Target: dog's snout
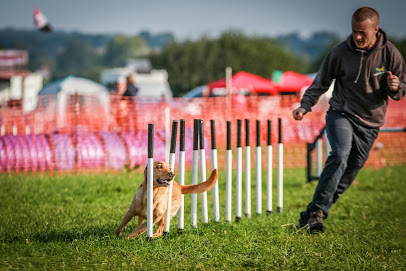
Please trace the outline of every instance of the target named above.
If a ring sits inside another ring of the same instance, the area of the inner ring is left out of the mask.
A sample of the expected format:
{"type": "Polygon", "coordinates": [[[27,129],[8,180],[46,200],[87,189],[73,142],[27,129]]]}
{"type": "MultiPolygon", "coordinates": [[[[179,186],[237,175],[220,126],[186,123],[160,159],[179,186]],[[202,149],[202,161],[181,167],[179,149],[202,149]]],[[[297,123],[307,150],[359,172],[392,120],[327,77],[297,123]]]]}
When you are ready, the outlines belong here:
{"type": "Polygon", "coordinates": [[[169,175],[170,178],[174,177],[175,173],[174,175],[174,172],[170,172],[169,175]]]}

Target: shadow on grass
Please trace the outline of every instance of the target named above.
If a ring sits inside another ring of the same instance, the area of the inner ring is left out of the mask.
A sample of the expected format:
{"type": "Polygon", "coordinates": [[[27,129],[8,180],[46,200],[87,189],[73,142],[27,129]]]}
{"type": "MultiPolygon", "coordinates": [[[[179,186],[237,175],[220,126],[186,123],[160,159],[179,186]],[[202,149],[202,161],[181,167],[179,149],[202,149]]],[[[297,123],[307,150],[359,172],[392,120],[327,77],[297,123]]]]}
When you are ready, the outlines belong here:
{"type": "Polygon", "coordinates": [[[42,232],[31,235],[24,236],[20,236],[9,234],[4,235],[1,239],[2,242],[12,244],[10,243],[33,242],[70,242],[89,239],[106,240],[115,239],[115,227],[99,226],[100,227],[82,228],[74,228],[69,230],[63,231],[50,231],[42,232]]]}

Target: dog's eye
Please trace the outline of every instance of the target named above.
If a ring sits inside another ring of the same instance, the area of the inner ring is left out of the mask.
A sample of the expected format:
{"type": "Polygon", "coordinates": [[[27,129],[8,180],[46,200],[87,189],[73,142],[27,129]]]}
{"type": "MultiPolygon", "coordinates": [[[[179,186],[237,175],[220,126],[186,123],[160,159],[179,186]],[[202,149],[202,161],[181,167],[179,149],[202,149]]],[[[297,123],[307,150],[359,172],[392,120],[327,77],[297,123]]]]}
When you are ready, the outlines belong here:
{"type": "Polygon", "coordinates": [[[161,169],[164,167],[162,165],[157,165],[159,166],[156,168],[161,169]]]}

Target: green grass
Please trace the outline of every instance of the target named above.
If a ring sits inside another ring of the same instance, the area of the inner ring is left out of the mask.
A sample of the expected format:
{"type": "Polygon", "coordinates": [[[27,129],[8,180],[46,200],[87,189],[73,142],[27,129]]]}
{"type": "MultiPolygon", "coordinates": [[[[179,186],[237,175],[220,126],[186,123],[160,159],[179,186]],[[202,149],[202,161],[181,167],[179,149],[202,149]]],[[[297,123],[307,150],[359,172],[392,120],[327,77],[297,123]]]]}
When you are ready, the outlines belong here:
{"type": "MultiPolygon", "coordinates": [[[[190,229],[190,195],[186,195],[185,229],[182,235],[177,233],[177,216],[171,221],[171,238],[157,238],[151,243],[146,241],[145,234],[133,241],[125,238],[137,224],[135,219],[123,230],[123,236],[118,238],[113,234],[125,213],[142,178],[141,173],[88,176],[46,176],[0,175],[0,270],[30,270],[35,269],[48,270],[63,269],[72,270],[83,269],[106,270],[122,269],[151,270],[167,269],[172,270],[236,270],[240,269],[303,270],[317,269],[324,270],[400,270],[406,267],[406,196],[406,167],[388,167],[379,170],[363,169],[357,178],[357,182],[348,190],[331,210],[324,234],[310,235],[303,230],[296,231],[294,226],[297,222],[299,212],[305,208],[313,193],[317,182],[306,184],[304,169],[284,169],[284,211],[280,214],[254,216],[249,219],[244,217],[240,223],[228,223],[224,221],[225,211],[225,173],[220,171],[221,222],[198,223],[198,229],[190,229]]],[[[255,186],[252,190],[252,211],[255,215],[255,186]]],[[[276,202],[276,175],[274,175],[274,202],[276,202]]],[[[265,179],[263,189],[263,207],[265,207],[265,179]]],[[[209,217],[213,217],[212,205],[209,205],[209,217]]],[[[208,192],[208,199],[212,203],[212,193],[208,192]]],[[[253,184],[255,181],[255,172],[253,171],[253,184]]]]}

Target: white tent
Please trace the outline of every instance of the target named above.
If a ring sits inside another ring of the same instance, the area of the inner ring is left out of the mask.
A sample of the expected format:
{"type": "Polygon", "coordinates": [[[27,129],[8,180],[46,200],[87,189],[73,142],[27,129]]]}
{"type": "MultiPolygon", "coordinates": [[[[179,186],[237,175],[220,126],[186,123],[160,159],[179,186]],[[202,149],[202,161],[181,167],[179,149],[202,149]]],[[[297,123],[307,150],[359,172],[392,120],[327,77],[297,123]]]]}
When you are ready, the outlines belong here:
{"type": "Polygon", "coordinates": [[[112,69],[104,70],[101,75],[101,83],[106,86],[115,86],[116,82],[125,82],[127,76],[131,74],[135,80],[135,84],[139,91],[137,97],[145,98],[160,99],[171,99],[173,95],[170,86],[168,82],[168,74],[166,70],[156,70],[152,69],[149,73],[140,73],[134,72],[129,68],[114,68],[112,69]]]}
{"type": "Polygon", "coordinates": [[[40,96],[50,95],[42,100],[47,102],[47,108],[57,113],[58,119],[58,127],[65,121],[67,105],[69,97],[73,97],[76,93],[79,97],[79,103],[88,107],[89,105],[89,98],[91,98],[91,106],[97,106],[104,109],[103,110],[107,120],[108,118],[110,103],[109,91],[102,85],[89,79],[72,76],[65,77],[66,78],[50,83],[43,88],[39,93],[40,96]]]}

